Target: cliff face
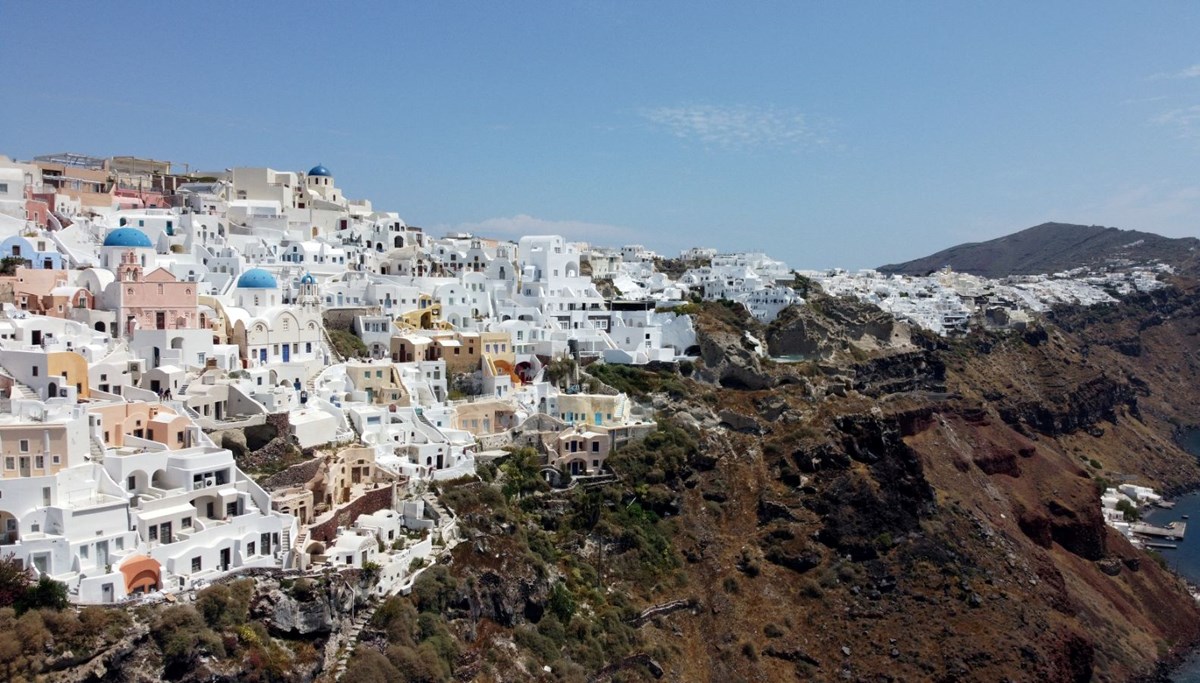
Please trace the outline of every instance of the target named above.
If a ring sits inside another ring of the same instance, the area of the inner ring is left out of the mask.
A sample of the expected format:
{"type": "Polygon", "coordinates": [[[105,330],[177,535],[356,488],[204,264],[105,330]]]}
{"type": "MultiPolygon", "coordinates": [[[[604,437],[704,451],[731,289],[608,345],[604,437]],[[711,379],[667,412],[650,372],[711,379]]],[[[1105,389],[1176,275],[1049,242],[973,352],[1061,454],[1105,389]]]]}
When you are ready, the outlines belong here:
{"type": "MultiPolygon", "coordinates": [[[[923,335],[860,305],[821,297],[764,328],[732,307],[706,305],[697,322],[702,355],[680,399],[655,398],[664,425],[648,439],[609,458],[618,481],[569,493],[539,492],[506,503],[487,488],[449,492],[475,542],[456,548],[445,616],[463,649],[454,671],[459,679],[630,680],[1134,680],[1151,673],[1162,656],[1200,641],[1200,611],[1179,580],[1103,524],[1098,495],[1104,479],[1128,478],[1167,488],[1200,483],[1200,467],[1171,440],[1176,427],[1198,424],[1195,287],[1184,281],[1177,290],[1103,310],[1065,312],[1023,335],[982,334],[952,343],[923,335]],[[793,356],[795,363],[772,362],[771,356],[793,356]]],[[[517,468],[500,473],[506,491],[521,490],[517,468]]]]}
{"type": "MultiPolygon", "coordinates": [[[[686,561],[690,595],[703,596],[704,607],[645,629],[648,639],[680,652],[666,667],[672,679],[774,680],[796,675],[878,680],[1094,680],[1128,680],[1148,673],[1164,653],[1200,638],[1200,612],[1176,578],[1104,525],[1099,509],[1098,481],[1130,474],[1151,485],[1173,488],[1200,483],[1196,461],[1173,444],[1174,428],[1197,423],[1196,290],[1186,281],[1174,291],[1100,311],[1065,313],[1025,336],[980,336],[952,344],[901,333],[873,334],[810,311],[785,317],[767,333],[773,350],[812,355],[811,365],[759,367],[771,392],[715,388],[708,402],[749,420],[738,433],[710,432],[708,451],[720,454],[711,468],[694,471],[682,493],[678,546],[686,561]],[[1146,324],[1149,307],[1161,313],[1146,324]]],[[[712,340],[734,332],[711,320],[700,328],[712,340]]],[[[741,351],[722,357],[723,373],[741,358],[741,351]]],[[[695,419],[696,405],[677,407],[695,419]]]]}

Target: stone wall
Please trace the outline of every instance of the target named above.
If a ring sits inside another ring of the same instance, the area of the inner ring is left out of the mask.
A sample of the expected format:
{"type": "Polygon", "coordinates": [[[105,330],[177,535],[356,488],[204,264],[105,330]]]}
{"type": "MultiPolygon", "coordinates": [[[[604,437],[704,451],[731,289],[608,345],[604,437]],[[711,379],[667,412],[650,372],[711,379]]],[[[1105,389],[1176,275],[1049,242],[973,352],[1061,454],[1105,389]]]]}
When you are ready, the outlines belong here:
{"type": "Polygon", "coordinates": [[[476,437],[480,450],[492,450],[501,449],[513,443],[513,434],[508,431],[484,435],[476,437]]]}
{"type": "Polygon", "coordinates": [[[282,489],[301,486],[312,480],[317,474],[325,462],[325,458],[313,458],[313,459],[297,464],[264,479],[259,483],[266,491],[274,491],[282,489]]]}
{"type": "Polygon", "coordinates": [[[353,332],[354,321],[357,316],[364,315],[374,315],[378,314],[378,308],[362,307],[357,307],[353,308],[340,308],[326,309],[323,313],[323,319],[327,329],[337,329],[349,332],[353,332]]]}
{"type": "Polygon", "coordinates": [[[375,512],[393,507],[394,495],[394,486],[389,484],[368,492],[338,509],[336,513],[329,519],[310,528],[309,538],[328,544],[335,538],[338,527],[350,527],[359,516],[375,512]]]}

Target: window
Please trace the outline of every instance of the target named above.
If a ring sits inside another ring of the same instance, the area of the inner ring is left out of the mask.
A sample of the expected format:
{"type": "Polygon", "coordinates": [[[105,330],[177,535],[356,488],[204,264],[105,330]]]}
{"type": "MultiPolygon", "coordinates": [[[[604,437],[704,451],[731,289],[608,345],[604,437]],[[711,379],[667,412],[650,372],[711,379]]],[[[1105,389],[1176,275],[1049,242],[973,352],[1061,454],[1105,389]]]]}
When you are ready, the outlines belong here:
{"type": "Polygon", "coordinates": [[[32,369],[32,376],[36,377],[37,376],[39,375],[39,370],[38,366],[33,366],[32,369]]]}
{"type": "Polygon", "coordinates": [[[150,525],[148,528],[148,538],[153,541],[158,539],[158,525],[150,525]]]}
{"type": "Polygon", "coordinates": [[[201,571],[202,567],[202,557],[195,557],[191,559],[191,572],[197,572],[201,571]]]}
{"type": "Polygon", "coordinates": [[[182,518],[180,526],[184,529],[192,528],[192,519],[190,516],[182,518]]]}
{"type": "Polygon", "coordinates": [[[39,455],[35,457],[35,468],[40,470],[45,468],[44,456],[39,455]]]}
{"type": "Polygon", "coordinates": [[[10,470],[15,469],[15,458],[10,456],[5,458],[5,469],[10,470]]]}
{"type": "Polygon", "coordinates": [[[80,558],[85,559],[89,557],[89,545],[81,545],[79,548],[79,554],[80,558]]]}
{"type": "Polygon", "coordinates": [[[256,546],[254,542],[247,543],[247,555],[256,555],[256,546]]]}
{"type": "Polygon", "coordinates": [[[29,441],[26,439],[21,439],[19,442],[19,451],[23,453],[29,452],[29,441]]]}
{"type": "Polygon", "coordinates": [[[598,441],[594,441],[591,445],[592,445],[592,449],[591,447],[592,452],[599,452],[599,447],[600,445],[598,441]]]}
{"type": "Polygon", "coordinates": [[[263,554],[269,554],[271,546],[271,535],[268,533],[262,533],[260,536],[260,546],[262,549],[263,554]]]}
{"type": "Polygon", "coordinates": [[[115,540],[115,550],[124,550],[124,539],[121,537],[117,537],[115,540]]]}
{"type": "Polygon", "coordinates": [[[52,464],[55,465],[60,465],[61,463],[61,456],[59,455],[53,455],[52,458],[52,464]]]}

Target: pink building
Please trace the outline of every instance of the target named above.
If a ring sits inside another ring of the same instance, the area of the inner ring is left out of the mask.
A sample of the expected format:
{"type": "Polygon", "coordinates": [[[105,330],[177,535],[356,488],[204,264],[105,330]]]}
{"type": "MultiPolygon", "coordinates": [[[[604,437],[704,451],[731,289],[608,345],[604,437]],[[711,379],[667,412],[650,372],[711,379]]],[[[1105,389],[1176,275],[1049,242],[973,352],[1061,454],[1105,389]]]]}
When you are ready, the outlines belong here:
{"type": "Polygon", "coordinates": [[[15,276],[0,277],[0,291],[8,286],[12,286],[12,301],[17,308],[36,314],[60,318],[70,318],[72,310],[76,308],[94,309],[94,300],[92,294],[85,289],[65,285],[67,277],[66,271],[18,267],[15,276]]]}
{"type": "Polygon", "coordinates": [[[128,335],[137,330],[197,329],[207,327],[205,316],[199,312],[195,283],[180,281],[166,269],[158,268],[143,277],[141,264],[132,250],[122,255],[117,274],[118,278],[110,287],[116,287],[115,303],[119,322],[128,335]]]}

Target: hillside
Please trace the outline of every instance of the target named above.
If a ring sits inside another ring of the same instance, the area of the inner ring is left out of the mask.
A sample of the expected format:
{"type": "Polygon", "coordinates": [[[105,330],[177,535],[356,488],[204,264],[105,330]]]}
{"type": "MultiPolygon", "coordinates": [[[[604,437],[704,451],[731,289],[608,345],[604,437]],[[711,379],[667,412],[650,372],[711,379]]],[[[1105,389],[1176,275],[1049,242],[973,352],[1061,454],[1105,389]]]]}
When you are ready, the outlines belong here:
{"type": "Polygon", "coordinates": [[[397,621],[375,622],[379,640],[393,642],[398,623],[409,646],[359,647],[348,674],[355,680],[418,680],[403,673],[424,646],[410,638],[421,618],[456,642],[435,647],[457,653],[452,677],[459,680],[932,680],[1130,681],[1148,675],[1162,657],[1200,640],[1200,611],[1181,582],[1102,523],[1098,495],[1101,480],[1126,476],[1168,489],[1200,483],[1200,467],[1171,440],[1177,426],[1200,424],[1197,369],[1192,353],[1200,295],[1189,284],[1102,310],[1069,314],[1023,334],[980,334],[953,343],[930,337],[857,304],[821,297],[764,328],[734,307],[704,304],[698,317],[702,357],[692,366],[647,368],[621,380],[666,390],[651,396],[661,419],[659,432],[609,459],[618,481],[596,488],[549,492],[518,459],[496,473],[504,495],[481,483],[443,487],[443,501],[458,511],[473,541],[460,545],[439,581],[438,598],[400,599],[397,621]],[[777,353],[812,357],[812,361],[781,365],[761,359],[743,343],[748,330],[777,353]]]}
{"type": "Polygon", "coordinates": [[[736,305],[701,304],[696,318],[702,356],[696,362],[589,372],[652,402],[660,419],[657,430],[609,456],[614,477],[555,491],[547,485],[531,448],[479,468],[479,478],[437,483],[441,503],[457,513],[466,540],[420,577],[410,594],[375,602],[369,571],[304,579],[267,575],[207,589],[191,604],[135,609],[127,626],[95,609],[75,622],[54,613],[28,613],[13,627],[11,610],[0,617],[26,646],[12,680],[91,681],[329,681],[343,652],[349,681],[587,681],[961,680],[1144,681],[1164,658],[1200,643],[1200,607],[1157,559],[1102,524],[1098,491],[1106,481],[1130,480],[1173,491],[1200,485],[1200,465],[1174,443],[1177,430],[1200,425],[1200,284],[1178,277],[1175,286],[1103,307],[1061,310],[1023,333],[978,332],[952,342],[929,335],[866,305],[811,292],[808,306],[792,308],[765,327],[736,305]],[[804,363],[775,363],[756,354],[745,333],[756,336],[774,355],[805,356],[804,363]]]}
{"type": "Polygon", "coordinates": [[[1193,257],[1200,240],[1193,238],[1172,239],[1141,231],[1058,223],[1046,223],[986,242],[961,244],[925,257],[902,263],[880,266],[880,272],[921,275],[949,266],[954,270],[992,278],[1059,272],[1082,266],[1097,266],[1107,264],[1145,264],[1157,261],[1177,265],[1193,257]]]}

